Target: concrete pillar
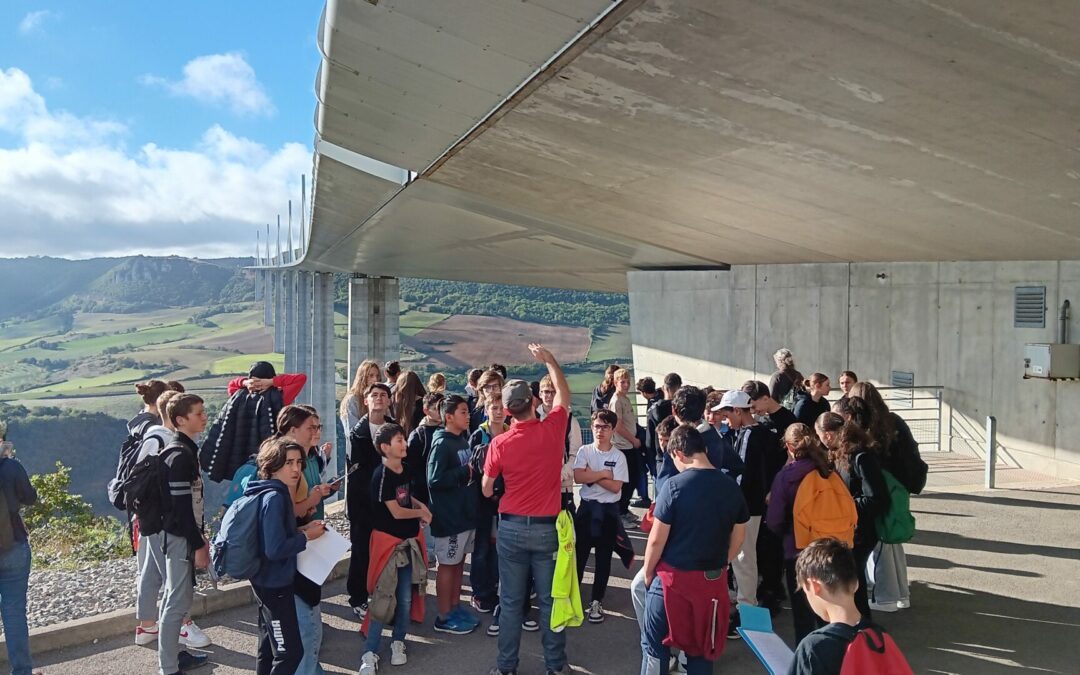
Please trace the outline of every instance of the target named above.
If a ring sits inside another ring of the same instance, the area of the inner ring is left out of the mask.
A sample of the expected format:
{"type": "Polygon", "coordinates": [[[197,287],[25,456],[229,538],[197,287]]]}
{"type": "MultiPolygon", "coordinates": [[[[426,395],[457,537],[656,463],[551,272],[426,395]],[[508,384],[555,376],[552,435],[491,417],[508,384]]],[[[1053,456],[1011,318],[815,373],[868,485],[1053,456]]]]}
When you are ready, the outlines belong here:
{"type": "Polygon", "coordinates": [[[337,415],[335,345],[334,326],[334,275],[329,273],[314,273],[311,332],[312,336],[312,362],[308,388],[312,404],[319,412],[323,426],[322,441],[334,444],[333,454],[327,465],[326,478],[337,474],[338,460],[337,436],[335,432],[337,415]]]}
{"type": "MultiPolygon", "coordinates": [[[[294,271],[296,282],[296,319],[293,325],[296,343],[296,354],[295,369],[287,372],[297,372],[312,376],[312,333],[313,329],[312,310],[313,273],[305,271],[294,271]]],[[[305,387],[295,402],[311,404],[311,391],[310,387],[305,387]]]]}
{"type": "Polygon", "coordinates": [[[274,325],[274,295],[273,275],[271,271],[267,270],[263,270],[259,272],[258,282],[263,288],[262,296],[263,298],[263,319],[264,325],[269,327],[274,325]]]}
{"type": "Polygon", "coordinates": [[[263,296],[263,290],[262,277],[263,273],[260,269],[253,272],[254,290],[254,300],[257,302],[264,299],[263,296]]]}
{"type": "Polygon", "coordinates": [[[381,277],[368,277],[356,275],[350,278],[349,295],[348,370],[346,379],[351,382],[357,368],[364,359],[371,358],[383,363],[400,357],[399,283],[397,278],[381,277]]]}
{"type": "Polygon", "coordinates": [[[297,364],[297,334],[296,330],[297,314],[297,299],[296,272],[292,270],[282,271],[284,282],[284,371],[288,373],[295,373],[297,364]]]}
{"type": "Polygon", "coordinates": [[[285,273],[280,270],[271,272],[271,283],[274,294],[274,317],[273,321],[274,329],[274,351],[283,354],[285,351],[284,325],[285,327],[285,273]]]}

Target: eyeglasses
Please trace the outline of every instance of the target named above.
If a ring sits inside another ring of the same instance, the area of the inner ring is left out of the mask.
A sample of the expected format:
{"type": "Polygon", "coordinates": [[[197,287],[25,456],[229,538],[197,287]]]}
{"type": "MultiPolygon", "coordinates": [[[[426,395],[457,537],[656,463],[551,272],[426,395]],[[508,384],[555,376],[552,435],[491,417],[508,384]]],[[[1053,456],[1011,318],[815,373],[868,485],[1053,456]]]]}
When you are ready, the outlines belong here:
{"type": "Polygon", "coordinates": [[[541,389],[540,392],[541,395],[552,395],[556,394],[556,390],[552,389],[541,389]]]}
{"type": "Polygon", "coordinates": [[[595,431],[610,431],[613,427],[607,424],[600,424],[598,425],[592,425],[592,429],[595,431]]]}
{"type": "Polygon", "coordinates": [[[322,424],[316,424],[311,426],[312,431],[320,431],[324,428],[322,424]]]}

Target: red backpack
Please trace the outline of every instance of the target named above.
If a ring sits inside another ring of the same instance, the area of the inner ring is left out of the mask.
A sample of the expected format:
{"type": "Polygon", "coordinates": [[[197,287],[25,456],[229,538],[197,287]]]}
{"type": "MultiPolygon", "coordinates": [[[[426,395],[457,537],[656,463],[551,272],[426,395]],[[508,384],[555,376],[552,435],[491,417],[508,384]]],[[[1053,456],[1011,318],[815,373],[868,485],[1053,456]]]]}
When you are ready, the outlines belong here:
{"type": "Polygon", "coordinates": [[[913,675],[913,671],[896,644],[884,630],[876,625],[859,631],[846,649],[840,675],[913,675]]]}

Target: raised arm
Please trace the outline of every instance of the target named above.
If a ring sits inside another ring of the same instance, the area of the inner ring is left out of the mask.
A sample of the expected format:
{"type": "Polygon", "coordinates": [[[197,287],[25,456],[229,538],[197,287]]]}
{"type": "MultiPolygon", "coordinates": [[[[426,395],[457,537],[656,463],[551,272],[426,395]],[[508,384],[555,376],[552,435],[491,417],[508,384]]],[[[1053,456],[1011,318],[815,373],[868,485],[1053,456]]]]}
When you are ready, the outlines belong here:
{"type": "Polygon", "coordinates": [[[530,343],[528,348],[536,360],[545,364],[556,391],[553,401],[552,407],[562,407],[568,411],[571,403],[571,393],[565,376],[559,364],[551,352],[540,343],[530,343]]]}

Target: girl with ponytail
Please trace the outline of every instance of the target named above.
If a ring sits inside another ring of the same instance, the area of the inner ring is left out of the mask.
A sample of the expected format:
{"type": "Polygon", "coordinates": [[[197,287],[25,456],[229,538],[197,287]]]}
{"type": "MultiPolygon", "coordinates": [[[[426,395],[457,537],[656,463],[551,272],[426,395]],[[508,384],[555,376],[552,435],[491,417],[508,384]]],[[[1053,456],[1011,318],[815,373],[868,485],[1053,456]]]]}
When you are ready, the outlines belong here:
{"type": "Polygon", "coordinates": [[[837,412],[824,413],[818,420],[816,426],[819,437],[828,449],[830,459],[849,490],[855,502],[858,518],[852,550],[856,560],[859,582],[854,602],[867,621],[871,619],[866,577],[867,563],[878,541],[875,520],[890,508],[890,499],[874,443],[866,431],[872,423],[871,408],[862,400],[851,396],[836,403],[837,412]]]}
{"type": "Polygon", "coordinates": [[[797,641],[822,625],[810,607],[805,595],[796,582],[795,573],[795,560],[799,552],[795,546],[793,509],[798,490],[804,478],[813,471],[817,471],[823,478],[827,478],[833,471],[825,449],[812,429],[805,424],[796,422],[787,427],[783,439],[789,460],[774,479],[769,495],[765,520],[768,528],[782,538],[787,588],[792,607],[797,641]]]}

